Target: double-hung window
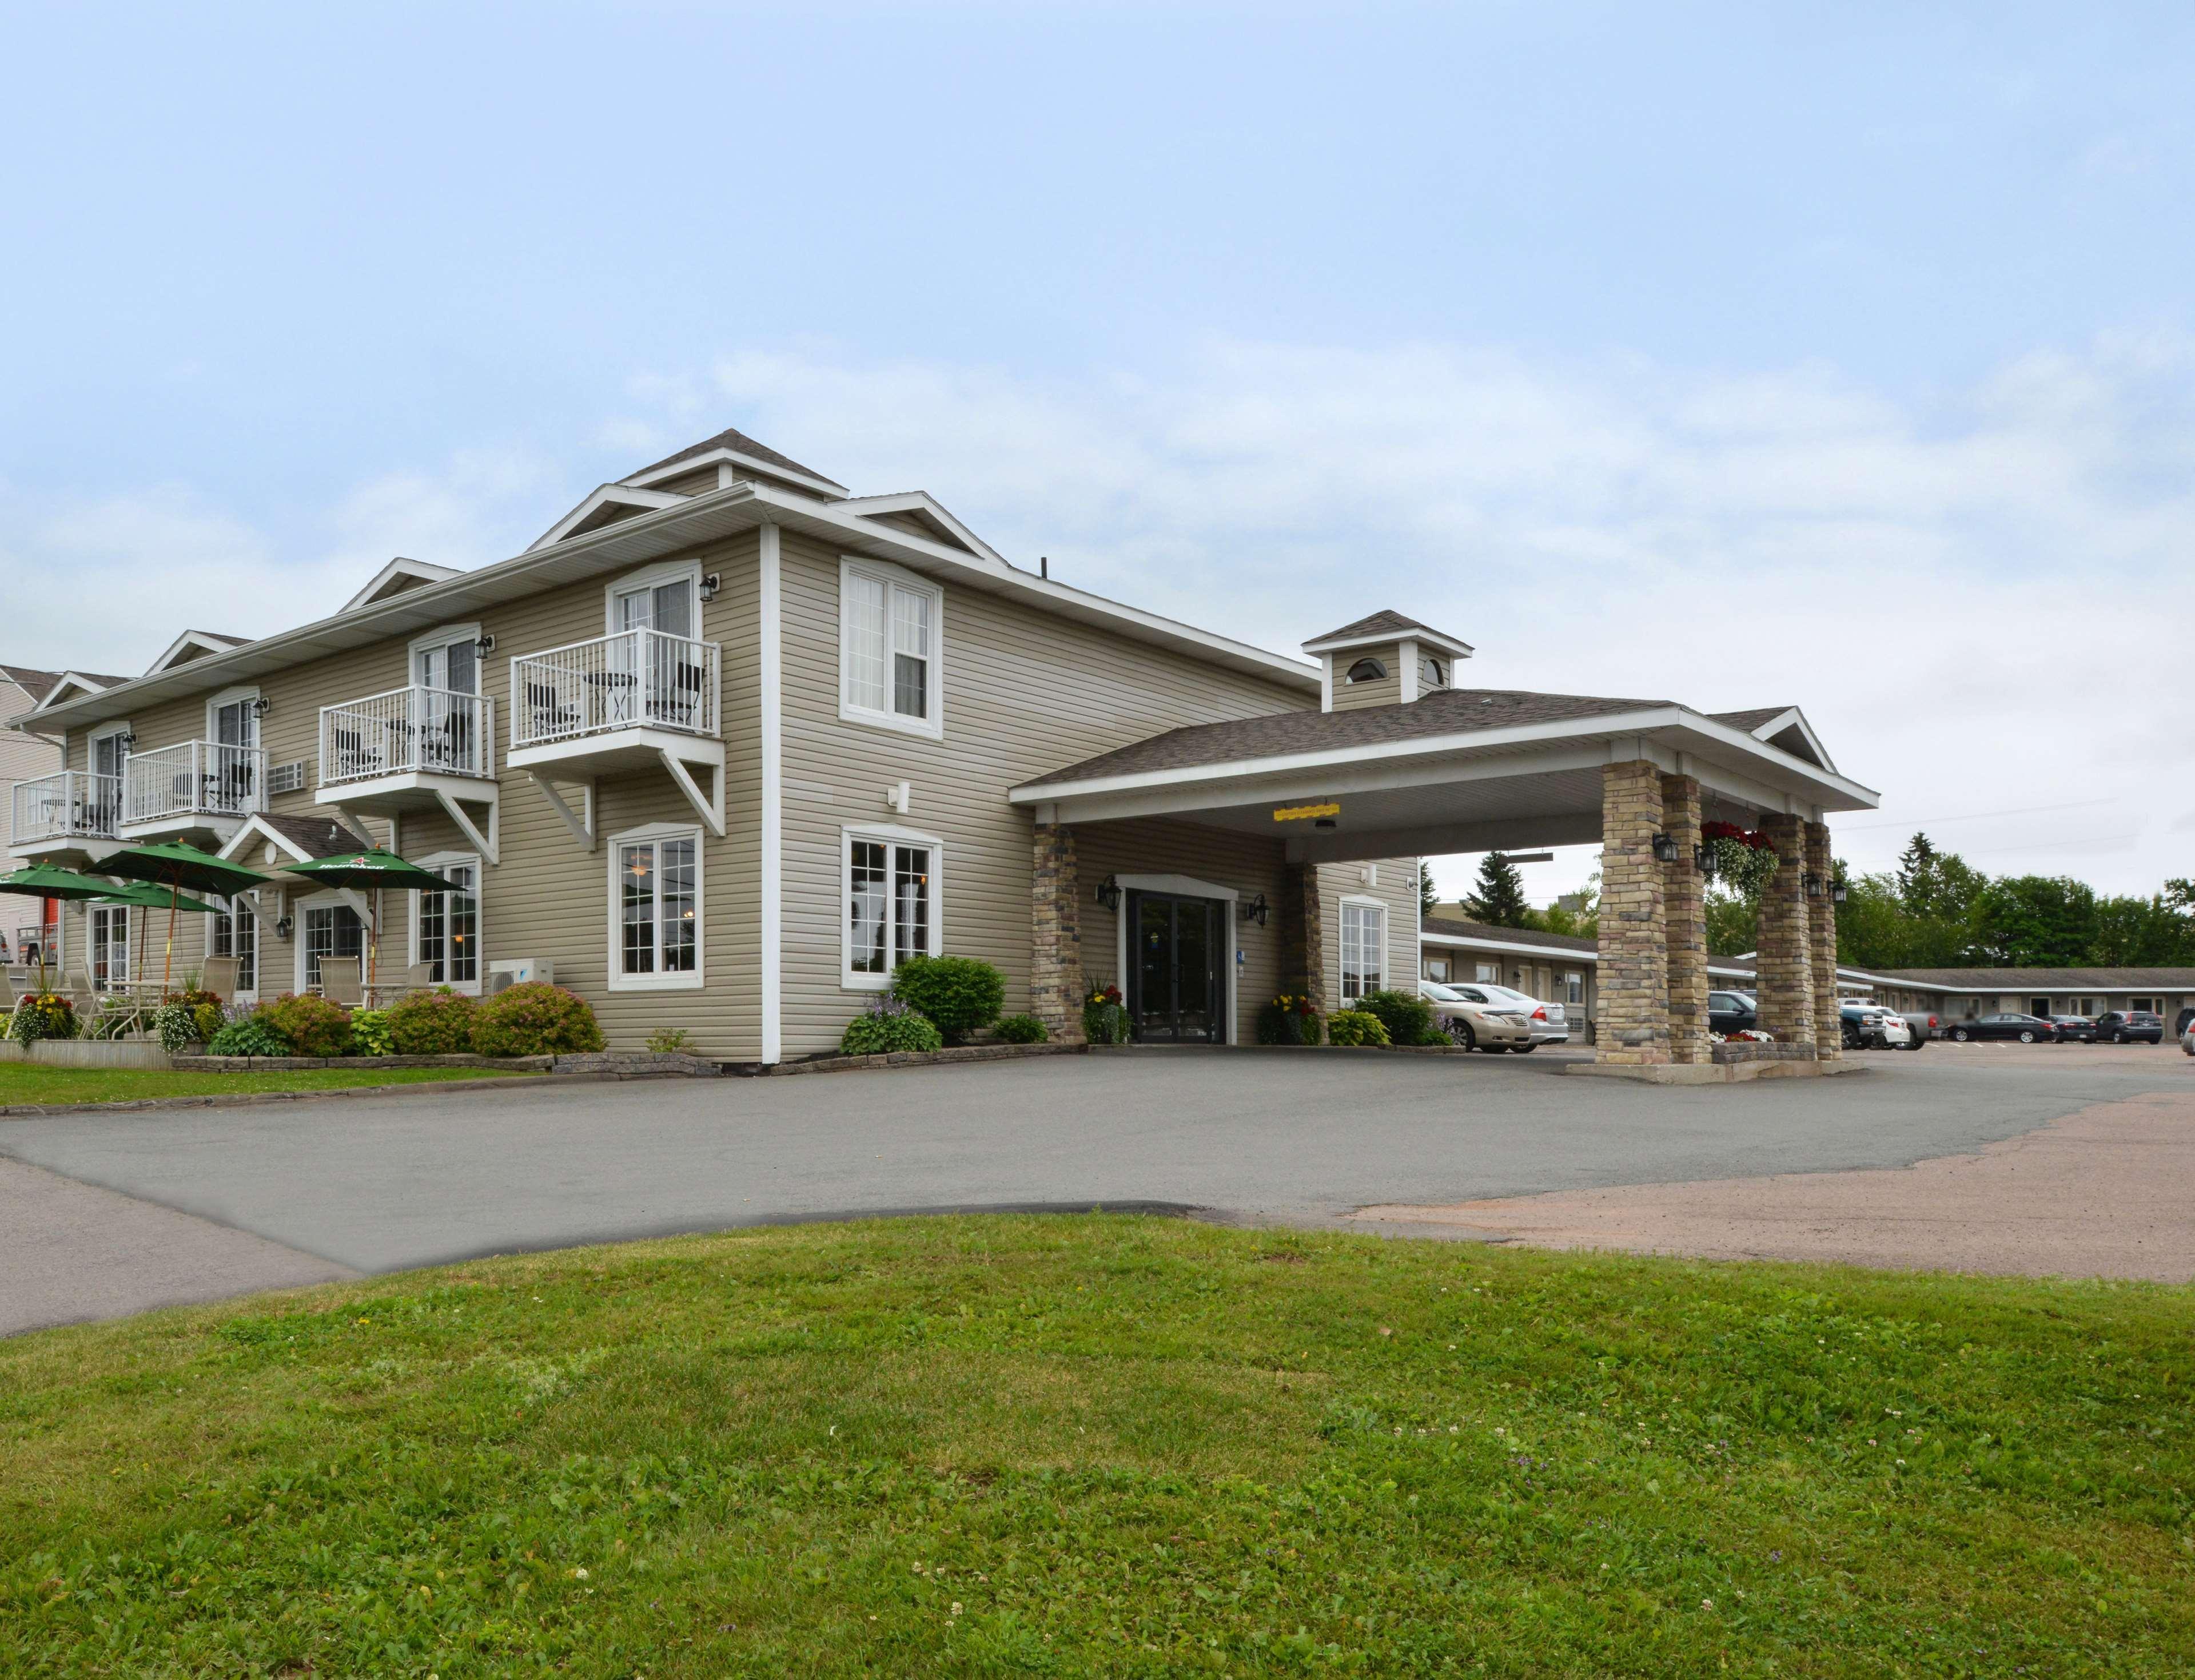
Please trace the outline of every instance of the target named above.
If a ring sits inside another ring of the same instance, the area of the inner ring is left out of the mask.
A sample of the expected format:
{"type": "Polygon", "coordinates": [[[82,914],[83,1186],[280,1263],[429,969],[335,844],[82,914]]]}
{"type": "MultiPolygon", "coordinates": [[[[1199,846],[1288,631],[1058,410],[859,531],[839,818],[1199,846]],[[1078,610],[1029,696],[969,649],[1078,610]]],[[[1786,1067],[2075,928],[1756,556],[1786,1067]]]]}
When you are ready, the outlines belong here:
{"type": "Polygon", "coordinates": [[[614,837],[612,842],[610,989],[614,990],[691,989],[701,986],[701,840],[698,828],[655,825],[614,837]]]}
{"type": "Polygon", "coordinates": [[[848,559],[841,568],[841,717],[934,736],[942,734],[941,664],[942,597],[939,588],[895,568],[848,559]]]}
{"type": "Polygon", "coordinates": [[[1340,905],[1340,996],[1346,1002],[1354,1002],[1383,988],[1386,910],[1378,902],[1344,899],[1340,905]]]}
{"type": "Polygon", "coordinates": [[[939,876],[942,847],[935,838],[893,828],[845,830],[844,841],[844,984],[850,988],[880,990],[888,985],[891,971],[907,956],[938,955],[941,950],[939,876]]]}
{"type": "Polygon", "coordinates": [[[468,991],[477,990],[480,979],[479,860],[475,856],[423,858],[422,865],[452,883],[458,892],[413,894],[414,962],[428,967],[428,983],[468,991]]]}

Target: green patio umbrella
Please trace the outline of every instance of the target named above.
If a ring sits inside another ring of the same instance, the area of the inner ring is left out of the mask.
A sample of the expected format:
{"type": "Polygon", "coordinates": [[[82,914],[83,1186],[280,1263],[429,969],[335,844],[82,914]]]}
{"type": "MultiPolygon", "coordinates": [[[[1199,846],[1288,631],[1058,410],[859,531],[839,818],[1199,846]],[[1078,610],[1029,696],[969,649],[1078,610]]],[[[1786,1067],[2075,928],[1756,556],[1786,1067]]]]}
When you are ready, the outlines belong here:
{"type": "MultiPolygon", "coordinates": [[[[0,875],[0,890],[66,901],[88,901],[104,898],[116,891],[112,882],[103,881],[48,863],[39,863],[0,875]]],[[[39,966],[40,990],[46,990],[46,954],[42,939],[39,966]]]]}
{"type": "Polygon", "coordinates": [[[320,885],[374,892],[367,984],[370,988],[377,977],[380,891],[383,886],[433,893],[463,890],[458,885],[377,845],[364,852],[343,853],[284,866],[285,872],[303,876],[320,885]]]}
{"type": "Polygon", "coordinates": [[[182,889],[228,898],[265,883],[268,878],[258,871],[218,857],[183,841],[127,846],[101,859],[97,866],[103,874],[167,888],[170,909],[163,983],[164,991],[171,976],[176,911],[180,909],[182,889]]]}

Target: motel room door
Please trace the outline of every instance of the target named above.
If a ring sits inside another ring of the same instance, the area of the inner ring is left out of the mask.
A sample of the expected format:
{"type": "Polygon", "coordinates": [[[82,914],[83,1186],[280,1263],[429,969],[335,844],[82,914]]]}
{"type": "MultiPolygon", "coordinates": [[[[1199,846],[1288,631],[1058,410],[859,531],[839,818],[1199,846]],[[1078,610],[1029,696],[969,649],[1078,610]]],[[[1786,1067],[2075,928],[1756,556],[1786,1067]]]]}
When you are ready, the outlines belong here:
{"type": "Polygon", "coordinates": [[[1133,891],[1125,909],[1134,947],[1128,967],[1129,993],[1126,1002],[1138,1042],[1224,1042],[1223,960],[1228,942],[1224,901],[1133,891]]]}

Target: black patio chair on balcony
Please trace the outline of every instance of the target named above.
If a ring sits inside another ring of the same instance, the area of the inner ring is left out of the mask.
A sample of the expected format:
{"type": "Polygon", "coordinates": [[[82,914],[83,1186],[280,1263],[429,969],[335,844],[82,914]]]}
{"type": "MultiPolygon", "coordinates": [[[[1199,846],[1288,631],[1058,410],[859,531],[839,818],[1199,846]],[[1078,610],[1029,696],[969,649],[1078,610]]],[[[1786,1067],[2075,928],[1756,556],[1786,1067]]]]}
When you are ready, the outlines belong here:
{"type": "Polygon", "coordinates": [[[567,702],[553,684],[529,681],[526,686],[527,701],[533,718],[533,733],[536,737],[553,737],[575,732],[580,725],[581,715],[578,707],[567,702]]]}

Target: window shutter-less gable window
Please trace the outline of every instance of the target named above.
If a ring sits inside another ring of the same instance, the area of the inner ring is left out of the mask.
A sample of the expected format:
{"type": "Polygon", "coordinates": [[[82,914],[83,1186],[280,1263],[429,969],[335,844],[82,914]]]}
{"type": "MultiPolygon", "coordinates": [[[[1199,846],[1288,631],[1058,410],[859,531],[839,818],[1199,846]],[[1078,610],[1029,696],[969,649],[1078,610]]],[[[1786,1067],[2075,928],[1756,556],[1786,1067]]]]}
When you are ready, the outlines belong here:
{"type": "Polygon", "coordinates": [[[937,672],[942,592],[934,586],[895,571],[847,562],[842,564],[841,716],[847,719],[934,735],[940,732],[937,672]]]}

